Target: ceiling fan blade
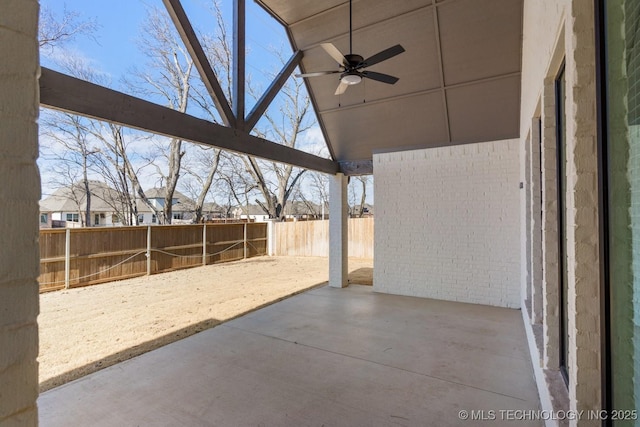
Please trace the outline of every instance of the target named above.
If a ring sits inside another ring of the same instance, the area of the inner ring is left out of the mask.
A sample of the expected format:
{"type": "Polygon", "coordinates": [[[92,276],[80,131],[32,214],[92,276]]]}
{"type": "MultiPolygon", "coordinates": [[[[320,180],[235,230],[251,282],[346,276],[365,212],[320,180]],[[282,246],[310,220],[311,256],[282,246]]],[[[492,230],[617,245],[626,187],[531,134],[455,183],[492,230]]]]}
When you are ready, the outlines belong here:
{"type": "Polygon", "coordinates": [[[389,84],[395,84],[399,79],[399,78],[389,75],[386,74],[369,71],[362,71],[360,74],[364,77],[377,81],[389,84]]]}
{"type": "Polygon", "coordinates": [[[331,43],[322,43],[321,46],[335,61],[339,64],[343,66],[348,66],[349,64],[347,60],[341,52],[331,43]]]}
{"type": "Polygon", "coordinates": [[[334,94],[335,95],[340,95],[344,93],[349,86],[348,84],[344,83],[341,81],[336,90],[334,94]]]}
{"type": "Polygon", "coordinates": [[[312,77],[334,74],[342,72],[339,70],[335,70],[337,71],[324,71],[305,73],[299,74],[295,74],[295,77],[301,78],[312,77]]]}
{"type": "Polygon", "coordinates": [[[366,59],[359,64],[356,68],[357,69],[368,67],[391,58],[404,52],[406,50],[399,44],[382,51],[366,59]]]}

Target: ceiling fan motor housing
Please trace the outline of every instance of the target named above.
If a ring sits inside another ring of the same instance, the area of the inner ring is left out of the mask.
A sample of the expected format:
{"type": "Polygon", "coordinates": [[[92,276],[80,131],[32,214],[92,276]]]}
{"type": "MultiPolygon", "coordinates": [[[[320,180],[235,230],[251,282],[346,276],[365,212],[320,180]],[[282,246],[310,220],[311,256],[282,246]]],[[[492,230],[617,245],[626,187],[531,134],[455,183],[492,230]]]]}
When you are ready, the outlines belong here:
{"type": "MultiPolygon", "coordinates": [[[[364,59],[361,55],[353,54],[348,54],[343,56],[345,57],[345,58],[348,63],[348,68],[354,68],[360,64],[364,61],[364,59]]],[[[345,66],[347,65],[346,63],[345,66]]]]}

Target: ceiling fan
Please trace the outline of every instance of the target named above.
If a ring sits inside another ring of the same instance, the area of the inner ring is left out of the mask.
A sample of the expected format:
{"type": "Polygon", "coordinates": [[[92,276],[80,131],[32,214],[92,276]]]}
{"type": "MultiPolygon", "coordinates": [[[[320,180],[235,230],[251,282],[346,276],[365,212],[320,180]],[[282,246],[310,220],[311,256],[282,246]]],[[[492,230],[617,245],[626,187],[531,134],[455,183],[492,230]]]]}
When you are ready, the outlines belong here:
{"type": "Polygon", "coordinates": [[[405,51],[405,49],[399,44],[384,50],[366,59],[362,56],[357,54],[353,54],[352,47],[352,0],[349,0],[349,54],[344,55],[331,43],[324,43],[320,45],[339,65],[339,70],[314,72],[299,74],[295,76],[304,78],[320,76],[332,74],[340,74],[340,82],[335,92],[335,95],[342,95],[350,85],[354,85],[359,83],[365,78],[389,84],[395,84],[399,78],[386,74],[370,71],[366,71],[365,68],[391,58],[405,51]]]}

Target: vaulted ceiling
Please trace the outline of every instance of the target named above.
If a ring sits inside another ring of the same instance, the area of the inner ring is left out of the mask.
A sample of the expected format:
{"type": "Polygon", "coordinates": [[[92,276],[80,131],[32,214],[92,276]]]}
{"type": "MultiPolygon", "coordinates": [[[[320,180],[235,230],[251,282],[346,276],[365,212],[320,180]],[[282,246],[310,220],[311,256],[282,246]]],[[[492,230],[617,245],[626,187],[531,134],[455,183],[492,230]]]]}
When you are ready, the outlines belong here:
{"type": "MultiPolygon", "coordinates": [[[[373,153],[514,138],[519,136],[520,81],[523,0],[353,0],[353,52],[366,57],[399,43],[407,50],[398,56],[370,67],[369,70],[397,76],[399,80],[394,86],[367,79],[349,88],[343,95],[333,95],[340,80],[339,74],[308,78],[307,85],[333,158],[341,162],[368,162],[373,153]]],[[[331,41],[342,53],[349,53],[349,1],[342,0],[255,0],[287,27],[293,48],[304,52],[301,66],[303,72],[337,70],[337,64],[319,44],[331,41]]]]}
{"type": "MultiPolygon", "coordinates": [[[[399,77],[397,84],[390,85],[367,79],[338,96],[334,95],[341,74],[326,75],[305,80],[332,158],[327,159],[269,141],[250,134],[252,128],[295,67],[299,65],[303,72],[338,70],[338,63],[321,47],[322,43],[332,43],[344,54],[349,52],[349,0],[255,0],[286,27],[295,53],[250,113],[232,110],[179,0],[162,0],[226,124],[220,125],[45,68],[40,71],[40,101],[42,105],[151,132],[327,173],[364,174],[372,172],[372,157],[374,153],[506,139],[519,137],[519,122],[523,0],[353,0],[353,52],[366,58],[394,45],[401,44],[406,52],[366,69],[399,77]]],[[[238,64],[234,69],[234,83],[240,101],[244,98],[244,20],[237,19],[233,44],[238,64]]],[[[234,6],[243,16],[244,0],[235,0],[234,6]]]]}

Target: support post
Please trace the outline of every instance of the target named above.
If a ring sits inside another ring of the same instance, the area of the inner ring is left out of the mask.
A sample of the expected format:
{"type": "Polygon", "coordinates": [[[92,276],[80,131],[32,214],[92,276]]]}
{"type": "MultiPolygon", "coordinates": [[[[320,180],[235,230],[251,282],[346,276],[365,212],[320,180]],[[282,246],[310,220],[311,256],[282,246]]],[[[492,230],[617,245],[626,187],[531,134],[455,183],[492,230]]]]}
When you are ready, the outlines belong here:
{"type": "Polygon", "coordinates": [[[11,207],[11,213],[2,215],[0,219],[0,233],[3,243],[0,247],[0,426],[38,426],[38,419],[38,340],[39,286],[38,282],[40,255],[38,244],[38,201],[41,195],[40,181],[36,159],[38,151],[38,77],[40,69],[38,53],[38,16],[39,0],[22,0],[18,2],[3,2],[0,23],[0,141],[0,203],[6,207],[11,207]]]}
{"type": "Polygon", "coordinates": [[[70,285],[70,232],[71,230],[67,227],[65,235],[65,289],[69,289],[70,285]]]}
{"type": "Polygon", "coordinates": [[[152,264],[151,255],[151,226],[147,226],[147,250],[146,254],[147,260],[147,275],[151,275],[152,264]]]}
{"type": "Polygon", "coordinates": [[[246,259],[247,257],[247,226],[248,222],[246,222],[244,223],[243,232],[243,244],[244,242],[243,249],[243,258],[246,259]]]}
{"type": "Polygon", "coordinates": [[[205,266],[207,265],[207,227],[206,223],[207,222],[203,223],[202,242],[203,249],[202,250],[202,265],[205,266]]]}
{"type": "Polygon", "coordinates": [[[347,190],[348,178],[340,172],[331,178],[330,185],[329,220],[329,284],[331,287],[342,288],[348,286],[348,217],[347,190]]]}
{"type": "Polygon", "coordinates": [[[267,223],[268,224],[267,229],[267,252],[268,256],[275,256],[275,244],[276,246],[275,237],[275,219],[269,219],[267,223]]]}

